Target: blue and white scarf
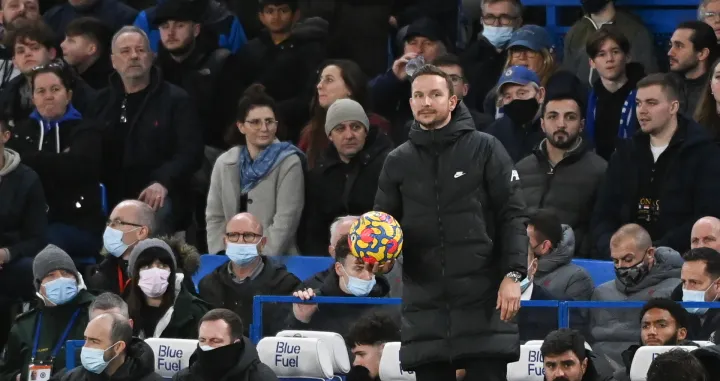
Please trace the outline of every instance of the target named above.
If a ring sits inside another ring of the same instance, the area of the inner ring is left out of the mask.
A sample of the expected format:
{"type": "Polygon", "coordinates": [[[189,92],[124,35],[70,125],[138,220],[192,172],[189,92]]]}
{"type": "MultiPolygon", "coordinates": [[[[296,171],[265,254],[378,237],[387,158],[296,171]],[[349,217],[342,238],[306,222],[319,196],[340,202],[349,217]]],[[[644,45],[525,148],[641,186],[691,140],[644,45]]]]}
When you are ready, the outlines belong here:
{"type": "Polygon", "coordinates": [[[302,151],[290,143],[286,142],[276,142],[271,144],[260,153],[255,160],[251,159],[249,152],[246,146],[241,148],[239,155],[239,162],[241,193],[246,194],[256,186],[261,181],[280,163],[286,158],[291,155],[296,154],[304,161],[304,155],[302,151]]]}

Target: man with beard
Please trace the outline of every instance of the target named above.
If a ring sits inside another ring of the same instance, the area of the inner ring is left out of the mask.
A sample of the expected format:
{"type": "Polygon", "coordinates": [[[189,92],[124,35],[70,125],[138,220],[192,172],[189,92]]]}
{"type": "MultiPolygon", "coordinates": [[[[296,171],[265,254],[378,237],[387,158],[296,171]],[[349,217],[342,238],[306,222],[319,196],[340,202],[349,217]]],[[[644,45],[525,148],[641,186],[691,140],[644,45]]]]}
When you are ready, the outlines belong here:
{"type": "Polygon", "coordinates": [[[581,134],[585,126],[585,119],[583,103],[573,95],[565,94],[551,94],[544,102],[541,120],[541,127],[546,137],[531,154],[517,163],[517,169],[521,179],[521,184],[527,205],[530,209],[548,208],[553,209],[562,223],[570,226],[575,234],[576,240],[575,249],[578,256],[589,257],[593,244],[588,234],[592,210],[597,192],[608,164],[591,150],[588,143],[582,139],[581,134]]]}
{"type": "Polygon", "coordinates": [[[707,83],[711,65],[718,56],[717,40],[713,28],[701,21],[688,21],[679,24],[671,37],[670,46],[668,53],[670,70],[678,76],[685,87],[685,96],[680,99],[681,111],[693,114],[707,83]]]}
{"type": "Polygon", "coordinates": [[[634,344],[622,353],[622,359],[624,368],[616,371],[613,377],[614,381],[630,381],[630,371],[634,356],[638,349],[642,346],[672,346],[683,345],[698,346],[691,342],[685,342],[688,335],[689,318],[688,314],[682,306],[672,300],[659,298],[648,301],[642,309],[640,314],[641,320],[641,345],[634,344]]]}
{"type": "Polygon", "coordinates": [[[543,103],[546,93],[545,88],[540,86],[540,80],[536,73],[524,66],[512,66],[505,71],[498,82],[497,95],[502,105],[504,116],[491,124],[485,132],[497,138],[505,148],[515,163],[530,154],[543,138],[540,119],[541,113],[540,107],[543,103]]]}
{"type": "MultiPolygon", "coordinates": [[[[2,38],[6,32],[13,29],[17,23],[23,20],[38,20],[40,17],[38,0],[2,0],[0,3],[0,14],[2,21],[2,38]]],[[[20,74],[20,70],[15,67],[12,62],[13,52],[7,49],[6,45],[0,45],[0,89],[2,89],[6,83],[20,74]]]]}
{"type": "Polygon", "coordinates": [[[519,331],[513,319],[519,308],[521,291],[520,282],[526,275],[528,239],[525,228],[525,206],[517,173],[508,154],[497,139],[477,131],[466,106],[457,102],[450,76],[432,65],[425,65],[412,77],[410,105],[416,121],[411,129],[408,140],[389,154],[380,175],[374,210],[387,212],[399,220],[404,231],[403,289],[400,363],[403,369],[416,371],[417,381],[454,380],[456,369],[467,369],[465,381],[493,381],[506,379],[507,363],[519,359],[519,331]]]}
{"type": "Polygon", "coordinates": [[[644,227],[649,233],[655,246],[667,246],[681,252],[688,250],[692,226],[702,216],[720,216],[720,204],[715,201],[720,190],[720,149],[715,145],[702,126],[680,113],[680,90],[672,74],[657,74],[645,77],[637,84],[636,112],[642,133],[637,133],[630,139],[619,141],[616,151],[608,165],[605,180],[600,188],[591,223],[596,242],[599,259],[608,259],[610,237],[620,226],[630,223],[636,223],[644,227]]]}
{"type": "Polygon", "coordinates": [[[541,347],[541,352],[544,364],[545,381],[596,381],[609,380],[609,377],[605,377],[598,373],[595,367],[593,353],[585,348],[585,339],[579,332],[570,329],[564,328],[552,332],[545,338],[541,347]]]}

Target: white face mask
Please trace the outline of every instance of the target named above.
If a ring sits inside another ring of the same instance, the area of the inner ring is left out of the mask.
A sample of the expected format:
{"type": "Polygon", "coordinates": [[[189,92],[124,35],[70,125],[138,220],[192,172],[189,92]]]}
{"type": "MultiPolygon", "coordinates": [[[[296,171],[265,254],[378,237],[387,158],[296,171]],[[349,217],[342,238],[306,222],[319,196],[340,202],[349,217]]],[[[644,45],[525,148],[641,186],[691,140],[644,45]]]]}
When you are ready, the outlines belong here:
{"type": "MultiPolygon", "coordinates": [[[[720,278],[714,280],[708,288],[704,290],[690,290],[683,288],[683,302],[705,302],[705,296],[707,292],[713,287],[720,278]]],[[[694,314],[703,315],[708,311],[708,308],[690,307],[685,309],[690,313],[694,314]]],[[[718,296],[716,296],[712,301],[717,300],[718,296]]]]}

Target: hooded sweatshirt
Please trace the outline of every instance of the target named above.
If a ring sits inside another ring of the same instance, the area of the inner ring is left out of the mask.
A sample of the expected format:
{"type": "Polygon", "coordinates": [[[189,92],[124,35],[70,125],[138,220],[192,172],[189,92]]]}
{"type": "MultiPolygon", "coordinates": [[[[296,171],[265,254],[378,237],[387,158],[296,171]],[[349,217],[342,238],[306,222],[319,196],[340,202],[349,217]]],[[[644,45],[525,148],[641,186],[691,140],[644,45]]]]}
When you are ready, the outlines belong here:
{"type": "Polygon", "coordinates": [[[575,238],[572,227],[562,224],[563,233],[562,238],[558,246],[551,253],[542,256],[538,258],[538,268],[535,275],[534,282],[540,285],[549,291],[553,295],[564,300],[586,301],[590,299],[593,293],[594,285],[591,277],[585,269],[572,263],[571,261],[574,255],[575,249],[575,238]]]}
{"type": "MultiPolygon", "coordinates": [[[[627,286],[618,279],[611,280],[597,287],[592,296],[592,301],[647,301],[653,298],[669,298],[675,287],[681,282],[680,273],[683,262],[682,258],[678,252],[668,247],[657,247],[655,253],[655,263],[646,275],[637,285],[627,286]]],[[[604,355],[616,370],[622,366],[621,353],[631,345],[636,343],[640,328],[637,309],[590,309],[592,335],[596,341],[593,345],[593,349],[600,354],[604,355]]]]}
{"type": "Polygon", "coordinates": [[[9,253],[10,259],[21,257],[33,257],[46,245],[47,211],[47,205],[41,181],[37,173],[21,162],[20,155],[11,149],[6,148],[2,150],[3,160],[3,165],[0,169],[0,248],[6,249],[9,253]]]}

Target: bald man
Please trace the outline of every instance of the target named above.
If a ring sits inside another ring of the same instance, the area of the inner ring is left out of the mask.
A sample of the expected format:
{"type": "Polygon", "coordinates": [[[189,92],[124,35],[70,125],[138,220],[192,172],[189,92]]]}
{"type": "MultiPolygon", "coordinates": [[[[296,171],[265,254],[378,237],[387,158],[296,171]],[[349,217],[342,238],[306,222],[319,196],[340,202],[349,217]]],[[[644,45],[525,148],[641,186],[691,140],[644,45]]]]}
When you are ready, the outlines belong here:
{"type": "MultiPolygon", "coordinates": [[[[263,254],[263,249],[268,241],[263,232],[263,227],[256,217],[249,213],[239,213],[227,221],[224,238],[225,255],[230,259],[227,264],[220,266],[202,279],[199,285],[199,293],[201,298],[209,303],[215,308],[226,308],[238,314],[244,322],[252,322],[252,300],[255,295],[290,295],[301,282],[296,276],[286,270],[285,265],[279,265],[263,254]]],[[[278,306],[266,306],[263,311],[264,336],[273,335],[282,327],[277,324],[282,322],[285,315],[278,306]]],[[[248,334],[246,325],[244,334],[248,334]]]]}
{"type": "Polygon", "coordinates": [[[699,219],[693,226],[691,233],[691,240],[690,245],[692,249],[697,248],[706,247],[711,248],[717,251],[720,251],[720,219],[715,217],[707,216],[699,219]]]}
{"type": "Polygon", "coordinates": [[[120,314],[116,313],[106,313],[97,316],[89,322],[85,330],[85,342],[81,352],[81,359],[82,365],[71,370],[62,377],[60,381],[81,381],[98,379],[98,374],[103,379],[108,379],[142,381],[159,381],[164,379],[155,373],[154,357],[152,348],[142,340],[132,337],[133,330],[128,319],[120,314]]]}
{"type": "Polygon", "coordinates": [[[108,220],[103,237],[104,248],[108,255],[98,266],[96,271],[88,281],[88,287],[93,290],[102,291],[107,291],[122,295],[125,289],[129,277],[127,273],[128,258],[133,247],[139,242],[152,236],[155,229],[155,211],[146,203],[136,200],[127,200],[119,203],[113,210],[108,220]]]}
{"type": "MultiPolygon", "coordinates": [[[[610,240],[610,251],[615,268],[616,278],[597,287],[593,293],[591,301],[647,301],[653,298],[669,298],[672,292],[680,283],[680,271],[684,262],[679,253],[668,247],[653,247],[651,236],[644,228],[636,224],[626,224],[614,233],[610,240]]],[[[632,344],[640,330],[640,323],[637,317],[637,309],[591,309],[591,323],[592,335],[597,341],[592,348],[604,354],[618,364],[622,364],[621,353],[632,344]]]]}

